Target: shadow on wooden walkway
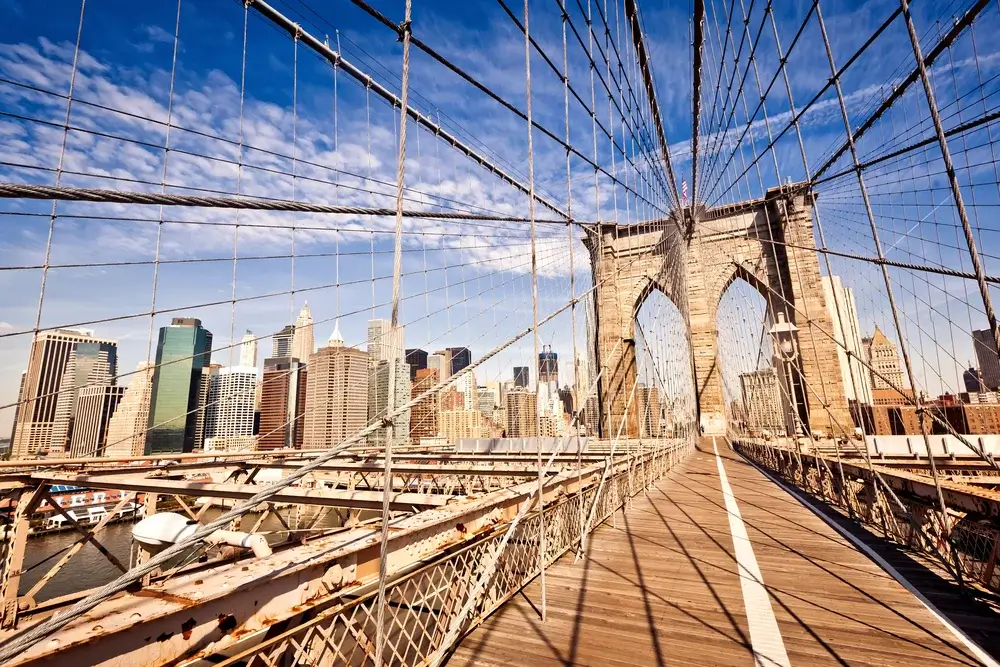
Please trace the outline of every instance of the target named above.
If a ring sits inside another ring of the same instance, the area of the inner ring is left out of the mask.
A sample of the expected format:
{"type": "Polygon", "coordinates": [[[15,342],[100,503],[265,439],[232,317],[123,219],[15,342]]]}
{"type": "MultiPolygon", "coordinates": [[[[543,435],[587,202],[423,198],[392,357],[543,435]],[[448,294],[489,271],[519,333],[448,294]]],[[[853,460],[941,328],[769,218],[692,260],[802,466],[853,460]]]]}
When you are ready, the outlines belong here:
{"type": "MultiPolygon", "coordinates": [[[[739,565],[716,457],[710,444],[693,453],[650,492],[596,530],[589,543],[587,557],[574,564],[572,553],[547,570],[547,619],[543,624],[536,609],[539,592],[537,580],[464,639],[450,660],[449,667],[542,665],[753,665],[755,661],[763,665],[978,665],[980,660],[911,593],[791,495],[720,443],[719,454],[764,584],[738,573],[755,571],[744,562],[748,549],[742,546],[739,565]]],[[[966,612],[953,620],[994,657],[1000,654],[1000,617],[986,605],[950,605],[966,612]]],[[[958,598],[948,583],[926,570],[920,586],[935,585],[934,599],[958,598]]],[[[911,560],[912,569],[927,569],[911,560]]]]}

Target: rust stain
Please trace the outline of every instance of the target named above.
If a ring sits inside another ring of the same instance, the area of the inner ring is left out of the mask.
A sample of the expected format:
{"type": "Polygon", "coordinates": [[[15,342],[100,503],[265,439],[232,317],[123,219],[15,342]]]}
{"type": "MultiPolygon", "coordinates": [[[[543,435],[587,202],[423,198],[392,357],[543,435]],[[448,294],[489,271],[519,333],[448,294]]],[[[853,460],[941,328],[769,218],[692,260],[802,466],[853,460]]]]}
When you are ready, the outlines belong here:
{"type": "Polygon", "coordinates": [[[189,640],[191,638],[193,629],[197,624],[194,618],[190,618],[181,625],[182,635],[185,640],[189,640]]]}
{"type": "Polygon", "coordinates": [[[148,588],[145,588],[133,594],[136,597],[153,598],[171,602],[187,607],[197,605],[198,601],[186,597],[173,594],[148,588]]]}
{"type": "Polygon", "coordinates": [[[238,624],[236,618],[232,615],[220,614],[218,618],[218,626],[223,635],[227,635],[235,629],[238,624]]]}

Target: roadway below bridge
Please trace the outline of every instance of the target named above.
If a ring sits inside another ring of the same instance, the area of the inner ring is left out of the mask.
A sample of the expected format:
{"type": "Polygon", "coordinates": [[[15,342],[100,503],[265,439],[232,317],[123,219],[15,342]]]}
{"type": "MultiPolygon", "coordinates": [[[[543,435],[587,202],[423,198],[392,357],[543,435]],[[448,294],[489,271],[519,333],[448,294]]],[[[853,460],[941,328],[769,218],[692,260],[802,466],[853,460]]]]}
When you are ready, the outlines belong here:
{"type": "Polygon", "coordinates": [[[652,665],[675,664],[728,665],[901,665],[996,665],[1000,652],[1000,615],[995,604],[963,595],[940,573],[823,507],[812,509],[719,441],[717,454],[709,440],[626,510],[594,531],[585,556],[576,563],[569,553],[547,570],[547,619],[542,623],[538,613],[539,587],[537,579],[466,637],[451,657],[450,667],[492,667],[511,665],[652,665]],[[890,568],[886,570],[833,525],[838,525],[879,555],[890,568]]]}

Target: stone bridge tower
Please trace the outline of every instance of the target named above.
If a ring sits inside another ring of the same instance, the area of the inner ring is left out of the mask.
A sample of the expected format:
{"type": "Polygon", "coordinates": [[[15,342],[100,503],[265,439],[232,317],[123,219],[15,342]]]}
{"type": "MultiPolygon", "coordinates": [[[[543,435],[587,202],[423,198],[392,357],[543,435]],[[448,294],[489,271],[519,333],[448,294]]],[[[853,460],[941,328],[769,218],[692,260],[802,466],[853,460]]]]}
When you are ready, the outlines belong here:
{"type": "Polygon", "coordinates": [[[605,225],[588,236],[596,293],[597,334],[594,351],[603,369],[599,390],[602,437],[636,435],[636,417],[625,414],[628,398],[636,382],[635,318],[645,298],[654,290],[661,290],[678,308],[690,327],[693,372],[700,422],[707,435],[725,433],[726,417],[718,344],[717,315],[720,299],[734,280],[742,278],[759,291],[767,305],[769,322],[780,312],[800,329],[797,334],[800,371],[791,372],[802,424],[827,434],[854,431],[841,378],[832,320],[826,306],[812,228],[813,194],[799,185],[770,189],[764,198],[698,212],[690,233],[681,233],[684,226],[674,218],[624,227],[605,225]]]}

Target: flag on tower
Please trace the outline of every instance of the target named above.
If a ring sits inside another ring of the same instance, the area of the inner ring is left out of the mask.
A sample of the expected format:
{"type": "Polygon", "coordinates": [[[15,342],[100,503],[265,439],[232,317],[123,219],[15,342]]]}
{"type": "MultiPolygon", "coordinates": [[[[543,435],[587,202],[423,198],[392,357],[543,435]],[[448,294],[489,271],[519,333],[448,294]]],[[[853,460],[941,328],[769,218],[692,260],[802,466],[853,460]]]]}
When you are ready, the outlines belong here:
{"type": "Polygon", "coordinates": [[[682,196],[684,204],[686,205],[688,201],[688,188],[687,184],[686,179],[682,179],[682,196]]]}

